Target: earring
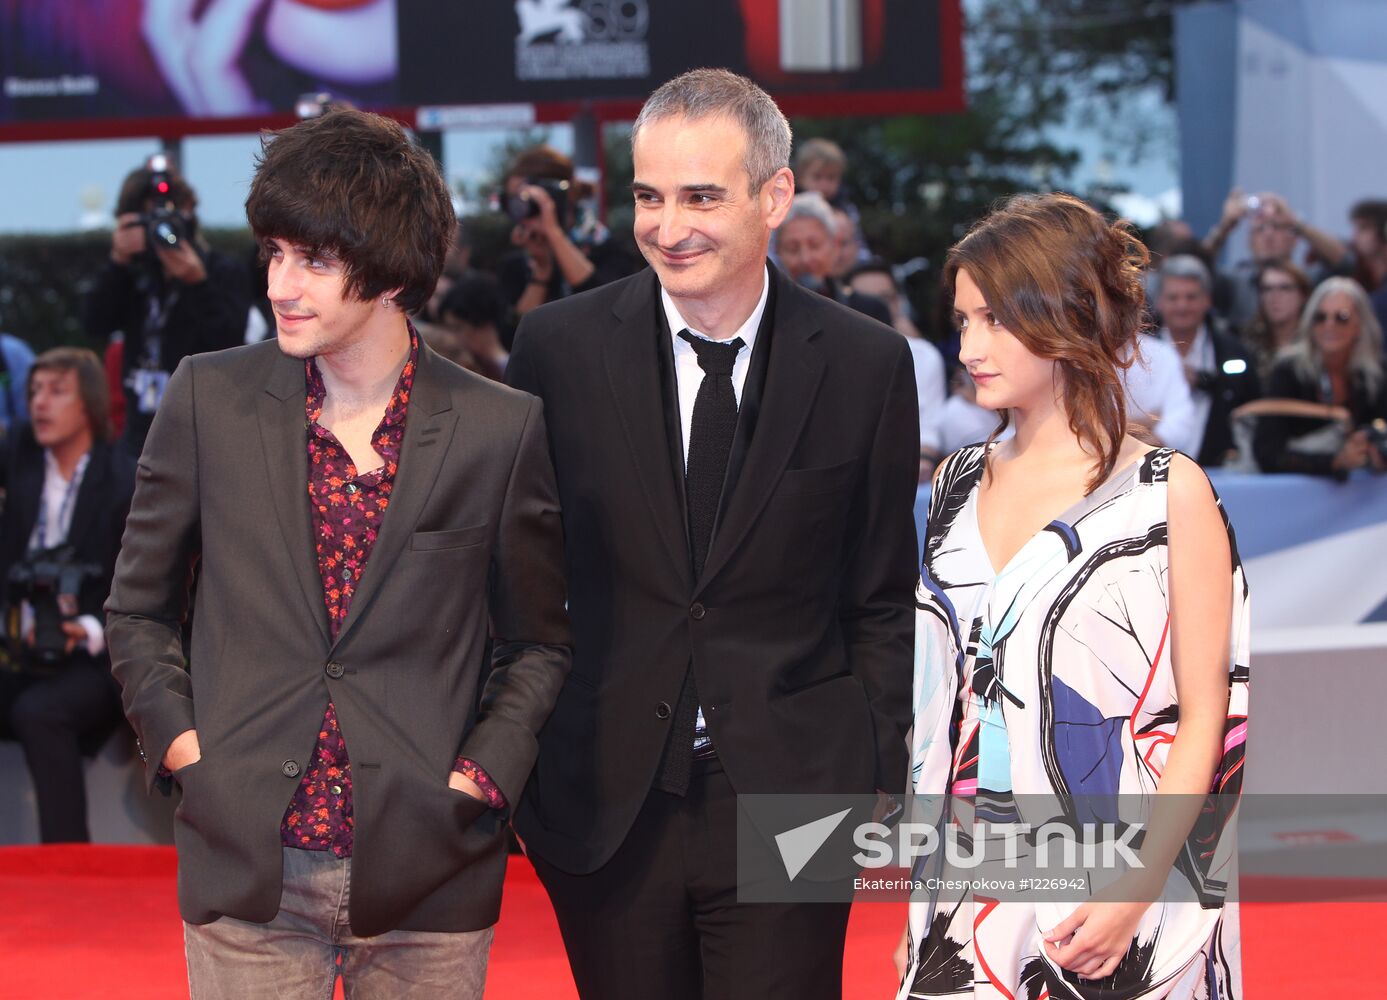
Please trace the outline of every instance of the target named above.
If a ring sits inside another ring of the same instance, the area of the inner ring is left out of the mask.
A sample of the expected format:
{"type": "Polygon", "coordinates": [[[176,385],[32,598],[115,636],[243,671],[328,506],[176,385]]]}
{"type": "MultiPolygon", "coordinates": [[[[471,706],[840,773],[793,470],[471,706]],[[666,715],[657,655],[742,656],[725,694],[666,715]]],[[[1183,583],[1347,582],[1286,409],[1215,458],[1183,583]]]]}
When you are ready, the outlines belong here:
{"type": "Polygon", "coordinates": [[[382,298],[382,306],[389,308],[393,303],[393,299],[387,296],[382,298]]]}

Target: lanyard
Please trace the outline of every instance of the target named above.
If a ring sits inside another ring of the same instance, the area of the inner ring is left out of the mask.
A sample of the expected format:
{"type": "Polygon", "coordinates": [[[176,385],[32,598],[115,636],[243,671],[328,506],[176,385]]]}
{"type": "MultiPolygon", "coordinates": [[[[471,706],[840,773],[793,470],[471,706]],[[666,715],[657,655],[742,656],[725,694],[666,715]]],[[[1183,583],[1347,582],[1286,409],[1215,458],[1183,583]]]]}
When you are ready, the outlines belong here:
{"type": "MultiPolygon", "coordinates": [[[[86,453],[79,461],[67,486],[58,511],[57,523],[65,535],[70,529],[70,518],[82,480],[90,459],[90,453],[86,453]]],[[[35,526],[30,543],[30,552],[37,552],[52,546],[47,545],[48,515],[47,484],[45,475],[45,482],[35,526]]]]}

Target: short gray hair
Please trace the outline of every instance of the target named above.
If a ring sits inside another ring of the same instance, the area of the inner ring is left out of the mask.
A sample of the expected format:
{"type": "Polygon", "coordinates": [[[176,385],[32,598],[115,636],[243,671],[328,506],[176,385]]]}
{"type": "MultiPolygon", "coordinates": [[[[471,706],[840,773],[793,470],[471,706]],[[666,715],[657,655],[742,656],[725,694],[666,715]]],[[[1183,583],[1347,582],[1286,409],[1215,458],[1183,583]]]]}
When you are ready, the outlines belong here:
{"type": "Polygon", "coordinates": [[[1212,295],[1213,283],[1209,268],[1197,257],[1191,254],[1178,254],[1166,258],[1162,264],[1158,273],[1158,296],[1163,289],[1166,280],[1173,278],[1198,280],[1206,294],[1212,295]]]}
{"type": "Polygon", "coordinates": [[[780,169],[788,166],[792,144],[792,132],[788,121],[769,94],[751,80],[727,70],[703,68],[689,71],[663,84],[647,99],[632,128],[631,139],[633,147],[642,128],[651,122],[681,116],[695,121],[724,114],[742,126],[746,140],[744,165],[750,181],[750,190],[755,193],[780,169]]]}
{"type": "Polygon", "coordinates": [[[792,200],[790,208],[777,234],[784,231],[784,226],[796,219],[810,219],[818,222],[824,227],[829,238],[834,239],[839,222],[834,216],[832,208],[819,191],[797,193],[792,200]]]}

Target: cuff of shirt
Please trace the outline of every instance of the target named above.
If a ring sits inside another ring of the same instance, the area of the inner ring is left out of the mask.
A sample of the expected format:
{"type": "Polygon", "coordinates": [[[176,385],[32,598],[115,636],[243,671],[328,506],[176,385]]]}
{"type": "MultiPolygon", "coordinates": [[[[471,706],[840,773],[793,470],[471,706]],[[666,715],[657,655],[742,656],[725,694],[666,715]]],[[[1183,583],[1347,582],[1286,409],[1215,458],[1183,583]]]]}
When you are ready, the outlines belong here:
{"type": "Polygon", "coordinates": [[[87,614],[79,616],[76,620],[78,624],[82,626],[86,633],[85,647],[90,656],[95,657],[99,656],[105,648],[104,628],[95,616],[87,614]]]}
{"type": "Polygon", "coordinates": [[[503,809],[506,805],[506,799],[497,785],[486,771],[479,765],[467,758],[459,756],[456,761],[454,770],[475,783],[481,790],[489,808],[494,809],[503,809]]]}

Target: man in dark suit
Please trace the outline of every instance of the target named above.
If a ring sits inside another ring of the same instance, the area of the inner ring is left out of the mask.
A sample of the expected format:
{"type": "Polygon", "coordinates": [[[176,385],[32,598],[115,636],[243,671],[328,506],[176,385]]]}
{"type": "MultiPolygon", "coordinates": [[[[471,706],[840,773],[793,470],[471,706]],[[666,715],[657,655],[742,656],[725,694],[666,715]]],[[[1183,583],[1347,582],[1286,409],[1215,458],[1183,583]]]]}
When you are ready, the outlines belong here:
{"type": "Polygon", "coordinates": [[[1162,324],[1156,335],[1176,347],[1182,357],[1192,393],[1201,442],[1196,453],[1190,456],[1206,467],[1222,466],[1236,451],[1231,413],[1243,404],[1261,397],[1255,352],[1229,330],[1212,312],[1212,276],[1202,261],[1192,255],[1173,255],[1165,260],[1160,269],[1156,304],[1162,324]]]}
{"type": "Polygon", "coordinates": [[[794,192],[788,122],[760,87],[725,70],[697,70],[663,85],[647,102],[633,132],[636,237],[651,270],[529,314],[520,328],[507,376],[544,399],[563,509],[575,644],[574,667],[541,739],[540,756],[516,824],[554,903],[579,990],[587,1000],[610,997],[838,996],[848,906],[737,903],[736,794],[902,791],[906,784],[916,551],[912,513],[919,445],[911,355],[893,332],[789,281],[766,261],[770,234],[784,218],[794,192]]]}
{"type": "Polygon", "coordinates": [[[96,750],[121,721],[119,690],[111,677],[100,617],[109,589],[134,484],[134,460],[107,442],[109,401],[103,364],[90,350],[59,348],[41,354],[27,374],[27,395],[32,424],[16,427],[8,466],[9,478],[0,529],[0,581],[5,587],[9,669],[0,668],[0,736],[21,742],[35,790],[41,840],[46,843],[89,841],[82,754],[96,750]]]}
{"type": "Polygon", "coordinates": [[[174,374],[140,460],[136,493],[108,607],[113,668],[154,783],[171,778],[183,787],[175,831],[180,863],[179,893],[193,998],[320,994],[340,969],[348,995],[479,998],[505,870],[505,821],[531,770],[538,734],[570,662],[558,503],[539,401],[461,370],[427,349],[405,316],[433,291],[454,227],[449,195],[433,161],[393,121],[356,111],[336,111],[283,131],[266,143],[247,204],[248,219],[267,257],[278,341],[187,359],[174,374]],[[189,671],[180,637],[190,565],[201,557],[189,671]],[[495,650],[484,670],[489,624],[495,650]]]}

